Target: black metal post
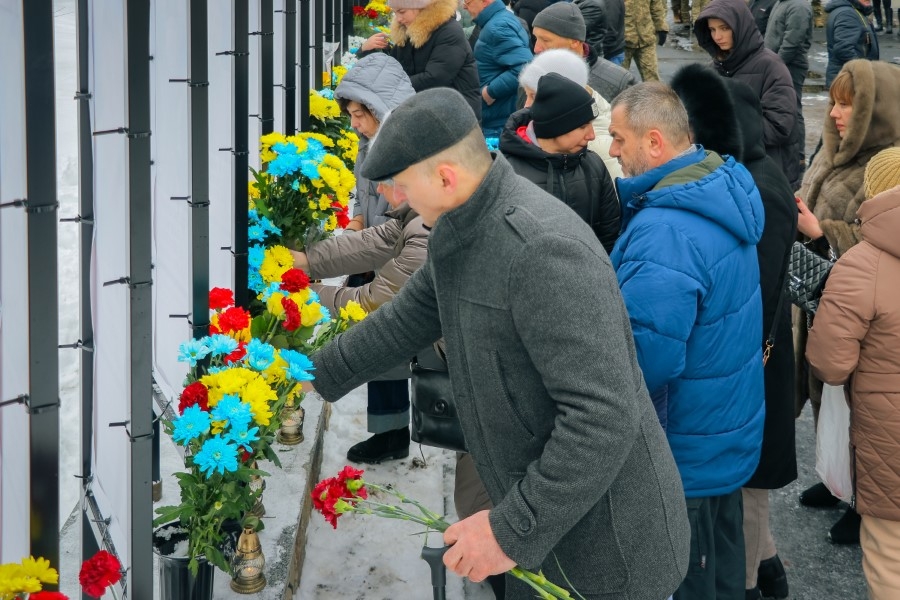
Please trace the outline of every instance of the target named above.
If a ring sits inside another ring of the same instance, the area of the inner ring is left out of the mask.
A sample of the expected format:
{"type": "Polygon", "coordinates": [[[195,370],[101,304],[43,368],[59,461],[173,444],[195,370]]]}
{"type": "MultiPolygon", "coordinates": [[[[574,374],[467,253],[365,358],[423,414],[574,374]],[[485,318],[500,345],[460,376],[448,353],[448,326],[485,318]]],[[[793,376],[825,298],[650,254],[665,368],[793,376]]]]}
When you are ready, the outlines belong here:
{"type": "Polygon", "coordinates": [[[248,195],[247,191],[248,173],[248,154],[249,56],[249,9],[248,0],[234,0],[234,87],[235,91],[234,106],[234,208],[235,212],[234,231],[234,268],[235,298],[238,305],[246,307],[249,303],[248,270],[248,195]]]}
{"type": "Polygon", "coordinates": [[[298,24],[300,28],[300,43],[299,70],[300,74],[299,87],[299,92],[303,108],[300,112],[300,121],[299,130],[308,131],[310,126],[309,105],[308,101],[310,90],[310,45],[310,4],[312,0],[300,0],[300,16],[298,24]]]}
{"type": "MultiPolygon", "coordinates": [[[[80,356],[81,396],[81,412],[80,416],[82,495],[90,480],[92,468],[93,412],[94,405],[93,386],[93,340],[94,336],[91,309],[91,254],[94,230],[93,193],[93,153],[89,82],[89,49],[90,31],[88,15],[88,0],[78,0],[76,25],[77,61],[77,90],[76,94],[78,122],[79,206],[79,260],[81,277],[79,282],[80,312],[80,338],[83,344],[80,356]]],[[[89,514],[82,511],[82,558],[87,559],[99,550],[99,545],[94,535],[89,514]]],[[[82,592],[82,600],[87,600],[91,597],[82,592]]]]}
{"type": "Polygon", "coordinates": [[[59,566],[59,427],[57,225],[56,151],[53,23],[52,2],[23,2],[25,111],[27,228],[29,360],[30,464],[30,553],[42,557],[59,566]]]}
{"type": "Polygon", "coordinates": [[[335,15],[334,4],[335,0],[324,0],[325,5],[324,10],[324,41],[330,43],[334,41],[334,27],[335,15]]]}
{"type": "Polygon", "coordinates": [[[317,89],[321,86],[322,78],[322,74],[325,70],[324,57],[325,25],[325,0],[313,0],[315,4],[314,49],[314,70],[312,74],[315,87],[317,89]]]}
{"type": "Polygon", "coordinates": [[[338,0],[341,4],[343,8],[343,13],[341,34],[342,50],[345,51],[349,50],[349,37],[353,32],[353,16],[352,12],[353,2],[352,0],[338,0]]]}
{"type": "Polygon", "coordinates": [[[128,0],[126,6],[126,29],[129,198],[129,263],[130,347],[131,365],[129,399],[130,403],[130,421],[128,430],[131,442],[131,456],[129,557],[127,590],[130,600],[150,600],[153,596],[153,577],[151,545],[152,531],[152,445],[153,431],[151,346],[152,342],[151,199],[150,88],[149,50],[150,0],[128,0]]]}
{"type": "Polygon", "coordinates": [[[260,115],[261,131],[263,135],[273,131],[274,121],[274,60],[273,56],[274,48],[273,0],[260,0],[260,49],[260,115]]]}
{"type": "Polygon", "coordinates": [[[189,8],[189,76],[190,128],[191,216],[192,300],[191,319],[193,338],[200,338],[208,333],[209,251],[209,131],[208,117],[209,111],[208,54],[208,0],[191,0],[189,8]]]}
{"type": "Polygon", "coordinates": [[[296,133],[296,105],[297,61],[297,0],[285,0],[284,9],[285,26],[284,43],[284,75],[283,79],[284,93],[284,134],[289,135],[296,133]]]}

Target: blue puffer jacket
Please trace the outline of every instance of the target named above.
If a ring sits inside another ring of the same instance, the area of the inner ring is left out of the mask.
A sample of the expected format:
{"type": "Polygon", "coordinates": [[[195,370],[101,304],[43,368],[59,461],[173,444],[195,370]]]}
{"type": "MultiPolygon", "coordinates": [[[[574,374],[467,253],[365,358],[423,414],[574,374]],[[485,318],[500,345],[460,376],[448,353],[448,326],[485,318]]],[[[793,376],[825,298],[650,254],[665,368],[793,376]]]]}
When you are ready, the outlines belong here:
{"type": "Polygon", "coordinates": [[[826,67],[825,84],[827,90],[844,65],[851,60],[863,58],[870,60],[878,60],[880,55],[878,40],[874,30],[867,19],[874,9],[871,4],[864,6],[856,0],[832,0],[824,7],[828,16],[826,24],[826,40],[828,52],[828,62],[826,67]]]}
{"type": "Polygon", "coordinates": [[[518,19],[512,12],[508,11],[501,0],[494,0],[474,19],[481,31],[473,49],[479,73],[480,88],[488,87],[488,94],[496,101],[488,107],[482,98],[482,129],[487,137],[498,137],[508,117],[515,111],[518,86],[518,76],[523,67],[532,60],[533,56],[529,48],[529,39],[518,19]]]}
{"type": "Polygon", "coordinates": [[[764,211],[758,190],[749,172],[730,157],[725,160],[700,148],[634,178],[617,179],[624,229],[611,255],[631,321],[638,357],[648,389],[656,396],[667,387],[667,400],[657,404],[688,498],[724,495],[738,489],[754,474],[760,455],[764,418],[764,390],[761,329],[762,311],[756,247],[763,231],[764,211]]]}

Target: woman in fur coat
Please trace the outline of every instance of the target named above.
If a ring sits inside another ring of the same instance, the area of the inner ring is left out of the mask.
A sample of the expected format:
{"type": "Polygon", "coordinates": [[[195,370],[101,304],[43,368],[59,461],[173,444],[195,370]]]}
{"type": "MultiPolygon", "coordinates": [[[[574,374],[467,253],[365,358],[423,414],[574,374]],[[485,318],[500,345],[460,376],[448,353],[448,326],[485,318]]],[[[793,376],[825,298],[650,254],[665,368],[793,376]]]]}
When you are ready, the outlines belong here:
{"type": "Polygon", "coordinates": [[[744,541],[747,566],[745,585],[747,599],[789,597],[786,574],[778,555],[769,523],[769,490],[782,488],[797,478],[793,405],[794,356],[791,329],[790,302],[782,297],[791,245],[796,237],[797,209],[792,189],[783,173],[766,153],[763,141],[763,117],[759,100],[751,89],[741,82],[720,77],[711,69],[695,64],[684,67],[674,75],[671,84],[687,109],[694,142],[723,155],[732,155],[750,172],[759,190],[765,212],[764,230],[757,247],[763,308],[763,319],[760,330],[760,345],[770,337],[774,338],[764,370],[765,390],[765,420],[760,461],[754,474],[742,489],[744,509],[744,541]]]}
{"type": "Polygon", "coordinates": [[[472,50],[460,24],[457,20],[458,0],[389,0],[388,4],[394,12],[390,34],[376,33],[364,42],[358,55],[362,57],[370,52],[380,50],[387,53],[400,62],[417,92],[437,87],[450,87],[461,93],[472,108],[477,118],[481,121],[481,93],[477,68],[472,50]]]}
{"type": "MultiPolygon", "coordinates": [[[[829,113],[825,120],[822,136],[822,147],[809,167],[798,195],[798,228],[810,248],[825,256],[832,254],[838,258],[860,241],[860,230],[857,220],[857,212],[864,199],[863,178],[866,165],[872,156],[886,148],[900,145],[900,67],[885,63],[860,59],[847,62],[830,87],[829,113]]],[[[814,418],[817,422],[823,383],[810,372],[804,357],[807,353],[807,319],[796,308],[794,324],[797,374],[796,378],[795,413],[799,415],[808,398],[812,406],[814,418]]],[[[859,517],[851,507],[829,533],[833,543],[859,543],[859,517]]],[[[839,502],[820,482],[805,491],[800,496],[801,504],[814,507],[833,507],[839,502]]]]}

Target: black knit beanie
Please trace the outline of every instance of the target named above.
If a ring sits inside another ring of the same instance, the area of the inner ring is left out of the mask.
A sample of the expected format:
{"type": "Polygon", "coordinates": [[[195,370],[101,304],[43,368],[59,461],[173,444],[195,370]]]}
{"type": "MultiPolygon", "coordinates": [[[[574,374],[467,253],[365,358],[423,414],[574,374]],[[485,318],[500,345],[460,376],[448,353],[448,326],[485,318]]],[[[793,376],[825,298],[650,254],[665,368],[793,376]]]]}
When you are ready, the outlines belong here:
{"type": "Polygon", "coordinates": [[[599,110],[591,94],[582,86],[556,73],[549,73],[538,79],[538,86],[531,110],[534,132],[537,137],[545,139],[554,138],[570,132],[594,120],[599,115],[599,110]]]}

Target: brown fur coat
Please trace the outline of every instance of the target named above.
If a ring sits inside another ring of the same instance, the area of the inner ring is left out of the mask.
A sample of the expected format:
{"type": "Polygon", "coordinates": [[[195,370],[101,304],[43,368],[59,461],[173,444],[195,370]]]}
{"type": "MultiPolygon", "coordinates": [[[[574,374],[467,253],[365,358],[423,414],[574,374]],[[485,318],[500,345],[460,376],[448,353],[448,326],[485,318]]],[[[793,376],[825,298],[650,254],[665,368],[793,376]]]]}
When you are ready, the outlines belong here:
{"type": "MultiPolygon", "coordinates": [[[[798,196],[803,199],[817,218],[828,242],[839,257],[860,241],[857,211],[865,199],[863,185],[864,172],[869,159],[883,149],[900,144],[900,67],[885,63],[860,59],[848,62],[843,68],[852,74],[854,88],[853,109],[844,139],[839,136],[834,120],[828,115],[835,104],[829,101],[822,134],[823,144],[806,174],[798,196]]],[[[798,415],[809,397],[817,417],[823,383],[809,374],[805,358],[807,335],[806,317],[795,307],[794,314],[795,346],[797,375],[796,379],[797,389],[795,408],[798,415]]]]}

